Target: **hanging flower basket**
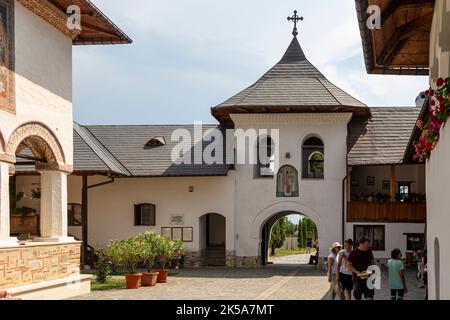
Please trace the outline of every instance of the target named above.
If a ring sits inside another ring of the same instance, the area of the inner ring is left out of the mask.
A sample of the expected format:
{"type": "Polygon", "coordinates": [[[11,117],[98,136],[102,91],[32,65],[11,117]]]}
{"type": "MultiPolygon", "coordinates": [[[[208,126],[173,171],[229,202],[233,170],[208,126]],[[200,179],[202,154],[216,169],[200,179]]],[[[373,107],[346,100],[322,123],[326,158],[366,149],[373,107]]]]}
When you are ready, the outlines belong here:
{"type": "Polygon", "coordinates": [[[423,121],[418,119],[416,126],[422,131],[418,141],[414,146],[414,151],[413,160],[423,163],[430,158],[431,153],[439,141],[441,128],[447,121],[450,115],[450,78],[440,78],[436,80],[436,90],[431,88],[425,92],[429,99],[430,105],[427,120],[423,121]]]}

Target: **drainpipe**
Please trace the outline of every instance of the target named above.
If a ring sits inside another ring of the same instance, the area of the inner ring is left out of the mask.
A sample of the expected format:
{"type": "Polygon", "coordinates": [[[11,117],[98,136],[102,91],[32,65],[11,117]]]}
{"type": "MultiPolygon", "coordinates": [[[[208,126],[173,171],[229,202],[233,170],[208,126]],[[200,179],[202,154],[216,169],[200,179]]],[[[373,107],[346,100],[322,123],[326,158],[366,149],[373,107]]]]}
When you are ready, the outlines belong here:
{"type": "Polygon", "coordinates": [[[82,258],[83,266],[85,266],[88,259],[88,254],[87,256],[89,246],[88,241],[88,190],[109,184],[114,183],[115,179],[111,176],[109,181],[104,182],[89,186],[88,183],[88,176],[83,174],[82,179],[82,248],[83,254],[82,258]]]}

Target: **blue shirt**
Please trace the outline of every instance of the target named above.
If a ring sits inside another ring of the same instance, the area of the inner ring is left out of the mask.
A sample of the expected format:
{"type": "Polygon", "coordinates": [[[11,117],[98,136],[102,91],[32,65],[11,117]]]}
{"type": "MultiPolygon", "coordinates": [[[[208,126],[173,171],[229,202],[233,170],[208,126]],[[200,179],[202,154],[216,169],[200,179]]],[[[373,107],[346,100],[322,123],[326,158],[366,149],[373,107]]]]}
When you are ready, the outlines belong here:
{"type": "Polygon", "coordinates": [[[405,289],[403,283],[403,282],[400,276],[400,272],[404,270],[404,265],[402,260],[395,259],[391,259],[388,261],[389,275],[389,285],[391,290],[400,290],[405,289]]]}

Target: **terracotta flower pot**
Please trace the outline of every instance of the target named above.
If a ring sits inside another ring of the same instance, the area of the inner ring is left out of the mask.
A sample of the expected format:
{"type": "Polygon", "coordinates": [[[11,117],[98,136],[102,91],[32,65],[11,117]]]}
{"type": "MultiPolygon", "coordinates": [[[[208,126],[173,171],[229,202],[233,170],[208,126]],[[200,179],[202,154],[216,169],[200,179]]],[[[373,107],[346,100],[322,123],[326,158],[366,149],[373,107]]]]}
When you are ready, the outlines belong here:
{"type": "Polygon", "coordinates": [[[150,272],[148,273],[143,273],[141,280],[142,287],[143,286],[147,286],[145,287],[152,286],[156,286],[159,273],[160,272],[150,272]]]}
{"type": "Polygon", "coordinates": [[[158,271],[157,283],[167,283],[168,273],[169,275],[169,270],[165,269],[160,269],[162,270],[156,270],[157,273],[158,271]]]}
{"type": "Polygon", "coordinates": [[[141,277],[142,279],[142,274],[125,274],[126,286],[127,289],[137,289],[140,287],[141,277]]]}

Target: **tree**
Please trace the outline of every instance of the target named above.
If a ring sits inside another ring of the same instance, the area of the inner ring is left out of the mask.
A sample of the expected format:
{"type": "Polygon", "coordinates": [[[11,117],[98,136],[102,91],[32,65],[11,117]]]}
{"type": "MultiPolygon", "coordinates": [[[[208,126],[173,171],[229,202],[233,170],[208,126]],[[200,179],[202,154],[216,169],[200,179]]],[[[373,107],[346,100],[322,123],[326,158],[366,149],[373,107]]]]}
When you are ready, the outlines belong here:
{"type": "Polygon", "coordinates": [[[293,223],[288,219],[286,219],[286,236],[295,236],[296,233],[298,229],[298,225],[297,225],[293,223]]]}
{"type": "Polygon", "coordinates": [[[305,240],[303,232],[303,219],[301,219],[299,220],[298,229],[298,235],[297,240],[298,246],[300,249],[304,248],[305,244],[305,240]]]}
{"type": "Polygon", "coordinates": [[[274,225],[272,229],[270,240],[271,256],[275,255],[275,251],[277,248],[281,248],[284,244],[286,240],[286,218],[285,218],[278,220],[274,225]]]}

